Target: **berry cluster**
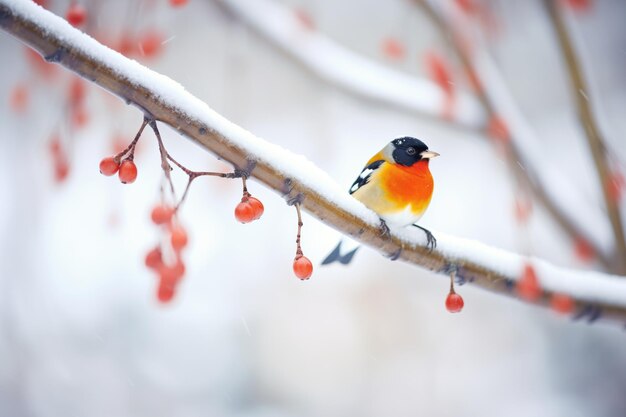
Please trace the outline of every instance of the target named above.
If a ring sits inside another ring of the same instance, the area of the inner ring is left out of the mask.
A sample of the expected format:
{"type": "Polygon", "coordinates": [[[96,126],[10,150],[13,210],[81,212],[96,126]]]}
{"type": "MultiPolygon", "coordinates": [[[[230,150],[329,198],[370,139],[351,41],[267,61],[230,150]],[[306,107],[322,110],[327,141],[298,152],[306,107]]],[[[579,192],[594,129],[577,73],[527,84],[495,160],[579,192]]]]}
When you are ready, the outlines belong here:
{"type": "Polygon", "coordinates": [[[102,159],[99,165],[100,173],[106,176],[112,176],[117,173],[120,181],[124,184],[128,184],[132,183],[136,180],[138,172],[136,165],[134,162],[134,155],[137,143],[144,129],[148,123],[148,119],[144,119],[144,121],[136,136],[127,148],[115,155],[102,159]]]}
{"type": "Polygon", "coordinates": [[[159,204],[153,208],[151,215],[151,219],[154,224],[162,228],[164,232],[164,238],[161,243],[152,248],[147,254],[145,260],[145,265],[151,270],[155,272],[159,280],[157,294],[157,298],[160,302],[167,303],[174,297],[176,288],[184,276],[185,270],[185,265],[182,258],[182,250],[188,245],[188,236],[186,231],[176,219],[176,209],[164,204],[159,204]]]}
{"type": "Polygon", "coordinates": [[[243,181],[243,194],[240,203],[236,207],[234,212],[235,214],[235,218],[240,222],[245,224],[259,219],[262,215],[264,211],[264,207],[261,201],[251,195],[247,190],[245,177],[242,177],[243,181]]]}

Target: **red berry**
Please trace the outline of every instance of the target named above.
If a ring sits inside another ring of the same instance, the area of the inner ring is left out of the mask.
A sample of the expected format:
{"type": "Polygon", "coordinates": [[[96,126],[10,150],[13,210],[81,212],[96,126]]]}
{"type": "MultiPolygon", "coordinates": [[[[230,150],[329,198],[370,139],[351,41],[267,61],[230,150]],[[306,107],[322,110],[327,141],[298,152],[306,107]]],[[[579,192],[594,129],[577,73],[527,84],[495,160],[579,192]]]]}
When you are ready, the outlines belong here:
{"type": "Polygon", "coordinates": [[[99,166],[100,173],[106,176],[111,176],[118,172],[120,166],[119,162],[116,161],[114,157],[107,157],[102,159],[99,166]]]}
{"type": "Polygon", "coordinates": [[[313,266],[310,260],[306,257],[302,255],[298,255],[294,260],[293,265],[293,270],[295,274],[298,278],[302,280],[306,280],[310,278],[312,274],[313,270],[313,266]]]}
{"type": "Polygon", "coordinates": [[[127,184],[133,183],[136,179],[137,175],[137,168],[135,164],[132,160],[127,159],[122,162],[119,168],[119,178],[122,183],[127,184]]]}
{"type": "Polygon", "coordinates": [[[590,0],[565,0],[565,4],[572,10],[575,12],[583,13],[588,11],[590,10],[592,1],[590,0]]]}
{"type": "Polygon", "coordinates": [[[49,149],[53,157],[57,156],[62,155],[62,147],[60,137],[56,134],[55,134],[51,137],[49,145],[49,149]]]}
{"type": "Polygon", "coordinates": [[[157,296],[158,300],[163,303],[167,303],[173,299],[175,292],[175,287],[169,283],[167,283],[161,280],[158,287],[157,296]]]}
{"type": "Polygon", "coordinates": [[[534,301],[538,299],[541,295],[542,291],[539,283],[537,275],[533,266],[528,262],[524,267],[524,269],[521,278],[517,283],[516,289],[520,297],[529,301],[534,301]]]}
{"type": "Polygon", "coordinates": [[[187,245],[188,241],[188,237],[186,231],[182,227],[178,226],[172,229],[171,234],[171,244],[175,251],[179,251],[187,245]]]}
{"type": "Polygon", "coordinates": [[[76,106],[72,108],[71,115],[71,120],[73,128],[82,128],[88,123],[89,119],[89,115],[84,106],[80,105],[81,106],[76,106]]]}
{"type": "Polygon", "coordinates": [[[568,314],[572,312],[574,308],[574,303],[571,297],[565,294],[554,293],[551,299],[550,305],[553,310],[558,313],[564,314],[568,314]]]}
{"type": "Polygon", "coordinates": [[[464,302],[462,297],[458,294],[453,291],[451,291],[448,295],[445,301],[445,305],[447,310],[451,313],[457,313],[462,310],[464,306],[464,302]]]}
{"type": "Polygon", "coordinates": [[[260,218],[264,212],[264,207],[261,201],[254,197],[250,196],[249,198],[248,196],[248,203],[253,207],[254,213],[254,220],[256,220],[260,218]]]}
{"type": "Polygon", "coordinates": [[[574,242],[575,248],[575,252],[576,256],[580,261],[585,262],[590,262],[594,259],[595,255],[594,249],[591,245],[586,239],[581,237],[577,237],[574,242]]]}
{"type": "Polygon", "coordinates": [[[69,164],[63,156],[56,158],[54,169],[55,181],[59,183],[63,182],[67,177],[69,173],[69,164]]]}
{"type": "Polygon", "coordinates": [[[403,44],[398,40],[394,38],[390,37],[384,40],[382,44],[382,49],[384,54],[389,58],[395,60],[400,60],[404,58],[406,54],[405,48],[403,44]]]}
{"type": "Polygon", "coordinates": [[[498,141],[503,143],[507,143],[510,139],[510,134],[506,123],[499,115],[495,115],[490,118],[487,128],[488,135],[498,141]]]}
{"type": "Polygon", "coordinates": [[[148,268],[156,270],[162,265],[162,253],[160,247],[157,246],[147,253],[145,260],[145,264],[148,268]]]}
{"type": "Polygon", "coordinates": [[[152,222],[158,225],[165,224],[170,222],[174,213],[174,209],[166,205],[159,204],[153,208],[151,214],[151,218],[152,222]]]}
{"type": "Polygon", "coordinates": [[[295,9],[294,11],[296,18],[301,26],[305,29],[310,30],[314,30],[315,28],[315,24],[313,19],[309,12],[306,10],[302,9],[298,8],[300,9],[295,9]]]}
{"type": "Polygon", "coordinates": [[[139,51],[144,57],[151,58],[159,54],[163,47],[163,36],[159,33],[153,30],[145,33],[140,37],[139,42],[139,51]]]}
{"type": "Polygon", "coordinates": [[[173,7],[181,7],[187,4],[188,2],[188,0],[169,0],[170,5],[173,7]]]}
{"type": "Polygon", "coordinates": [[[18,84],[12,89],[10,97],[10,106],[13,111],[17,113],[23,113],[27,109],[29,100],[29,92],[27,86],[24,84],[18,84]]]}
{"type": "Polygon", "coordinates": [[[256,211],[254,207],[250,204],[247,197],[243,197],[240,203],[236,206],[235,211],[235,216],[238,221],[242,223],[247,223],[251,222],[256,219],[255,214],[256,216],[256,211]]]}
{"type": "Polygon", "coordinates": [[[425,59],[428,72],[431,78],[446,94],[450,96],[454,95],[454,85],[451,83],[452,77],[449,65],[442,56],[432,50],[431,52],[427,53],[425,59]]]}
{"type": "Polygon", "coordinates": [[[167,265],[162,263],[158,268],[158,273],[162,282],[169,284],[173,286],[182,278],[185,272],[185,267],[183,262],[179,258],[174,265],[167,265]]]}
{"type": "Polygon", "coordinates": [[[87,13],[85,7],[79,4],[72,4],[68,10],[66,16],[66,20],[72,25],[76,27],[80,26],[86,21],[87,13]]]}
{"type": "Polygon", "coordinates": [[[69,96],[70,104],[75,106],[79,105],[83,102],[86,95],[86,88],[85,83],[82,79],[78,77],[73,77],[70,83],[68,95],[69,96]]]}

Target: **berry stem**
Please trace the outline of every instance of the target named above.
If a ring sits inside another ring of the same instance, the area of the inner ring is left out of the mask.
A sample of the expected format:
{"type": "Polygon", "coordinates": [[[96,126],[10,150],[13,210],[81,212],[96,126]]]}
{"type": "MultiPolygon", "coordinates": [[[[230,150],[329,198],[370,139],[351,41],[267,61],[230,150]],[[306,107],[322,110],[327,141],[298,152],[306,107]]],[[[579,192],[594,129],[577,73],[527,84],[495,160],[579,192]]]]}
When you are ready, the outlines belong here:
{"type": "Polygon", "coordinates": [[[144,129],[149,122],[147,118],[144,118],[143,122],[135,137],[132,142],[128,146],[128,147],[116,155],[115,154],[114,159],[118,164],[124,156],[128,154],[127,160],[128,159],[132,161],[134,158],[134,153],[136,145],[144,129]]]}
{"type": "Polygon", "coordinates": [[[296,242],[297,246],[296,253],[296,258],[303,255],[303,253],[301,247],[301,229],[303,225],[301,214],[300,205],[300,203],[295,203],[294,205],[296,209],[297,213],[298,221],[298,226],[296,242]]]}

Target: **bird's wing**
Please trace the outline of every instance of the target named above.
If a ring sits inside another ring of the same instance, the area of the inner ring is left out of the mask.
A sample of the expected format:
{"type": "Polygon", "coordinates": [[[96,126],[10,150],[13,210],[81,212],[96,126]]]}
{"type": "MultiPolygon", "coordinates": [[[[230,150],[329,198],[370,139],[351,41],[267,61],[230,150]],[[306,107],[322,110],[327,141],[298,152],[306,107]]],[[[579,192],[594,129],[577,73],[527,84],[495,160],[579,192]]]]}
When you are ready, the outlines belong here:
{"type": "Polygon", "coordinates": [[[350,188],[349,192],[352,194],[362,187],[368,183],[372,175],[376,170],[380,168],[385,161],[383,160],[377,160],[368,164],[362,171],[350,188]]]}

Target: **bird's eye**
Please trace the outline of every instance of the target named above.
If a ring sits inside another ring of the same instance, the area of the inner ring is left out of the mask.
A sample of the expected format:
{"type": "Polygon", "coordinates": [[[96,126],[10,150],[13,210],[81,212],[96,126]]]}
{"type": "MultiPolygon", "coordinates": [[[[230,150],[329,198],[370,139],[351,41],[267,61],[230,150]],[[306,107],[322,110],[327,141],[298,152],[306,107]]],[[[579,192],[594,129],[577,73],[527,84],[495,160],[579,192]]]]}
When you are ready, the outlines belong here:
{"type": "Polygon", "coordinates": [[[412,155],[411,156],[416,154],[416,149],[412,147],[409,147],[406,152],[407,152],[408,155],[412,155]]]}

